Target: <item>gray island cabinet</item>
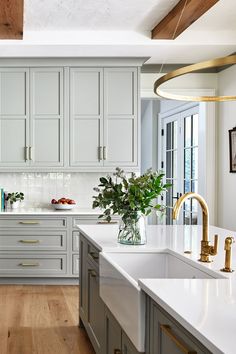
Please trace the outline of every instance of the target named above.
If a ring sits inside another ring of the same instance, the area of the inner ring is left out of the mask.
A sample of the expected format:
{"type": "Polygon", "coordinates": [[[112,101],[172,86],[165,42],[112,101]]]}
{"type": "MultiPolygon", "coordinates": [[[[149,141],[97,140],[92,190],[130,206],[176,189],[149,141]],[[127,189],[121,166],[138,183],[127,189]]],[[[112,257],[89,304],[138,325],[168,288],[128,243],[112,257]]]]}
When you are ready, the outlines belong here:
{"type": "Polygon", "coordinates": [[[146,354],[179,354],[183,353],[188,354],[211,354],[211,352],[206,348],[189,332],[184,328],[161,307],[149,297],[147,295],[146,308],[146,315],[147,313],[146,322],[146,354]]]}
{"type": "Polygon", "coordinates": [[[99,295],[99,250],[80,233],[80,304],[79,308],[80,326],[84,326],[96,353],[97,354],[137,354],[139,353],[133,345],[111,313],[106,307],[99,295]]]}
{"type": "MultiPolygon", "coordinates": [[[[85,328],[96,354],[139,354],[136,348],[130,340],[120,325],[117,320],[103,302],[99,294],[99,255],[101,248],[99,250],[99,241],[94,245],[92,241],[94,237],[88,238],[80,229],[80,303],[79,308],[80,326],[85,328]]],[[[207,348],[148,295],[146,293],[146,313],[145,336],[145,354],[212,354],[207,348]]]]}

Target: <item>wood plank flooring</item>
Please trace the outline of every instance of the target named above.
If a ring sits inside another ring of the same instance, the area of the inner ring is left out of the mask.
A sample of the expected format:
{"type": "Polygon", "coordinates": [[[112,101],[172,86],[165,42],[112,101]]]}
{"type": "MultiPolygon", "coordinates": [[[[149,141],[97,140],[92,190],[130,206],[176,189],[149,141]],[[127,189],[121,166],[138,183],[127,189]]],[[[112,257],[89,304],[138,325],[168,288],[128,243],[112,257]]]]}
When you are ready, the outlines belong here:
{"type": "Polygon", "coordinates": [[[79,291],[78,286],[48,286],[8,285],[0,285],[0,354],[95,354],[84,330],[78,327],[78,307],[79,291]]]}

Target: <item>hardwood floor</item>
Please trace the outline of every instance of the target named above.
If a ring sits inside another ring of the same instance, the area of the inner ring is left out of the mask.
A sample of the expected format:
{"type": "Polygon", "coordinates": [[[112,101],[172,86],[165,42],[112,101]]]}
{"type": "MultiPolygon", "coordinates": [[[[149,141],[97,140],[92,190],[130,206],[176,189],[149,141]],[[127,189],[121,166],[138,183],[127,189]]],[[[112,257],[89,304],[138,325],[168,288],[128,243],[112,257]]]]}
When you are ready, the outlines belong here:
{"type": "Polygon", "coordinates": [[[78,305],[79,293],[78,286],[46,286],[0,285],[0,354],[95,354],[84,330],[78,327],[78,305]]]}

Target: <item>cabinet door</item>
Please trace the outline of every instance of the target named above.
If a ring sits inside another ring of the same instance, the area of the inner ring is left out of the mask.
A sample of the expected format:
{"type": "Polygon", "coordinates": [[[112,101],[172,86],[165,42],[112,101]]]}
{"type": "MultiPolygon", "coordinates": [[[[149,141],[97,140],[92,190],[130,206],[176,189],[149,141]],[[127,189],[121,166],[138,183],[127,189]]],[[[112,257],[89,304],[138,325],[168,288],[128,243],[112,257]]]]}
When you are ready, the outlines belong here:
{"type": "Polygon", "coordinates": [[[30,155],[31,164],[35,166],[46,166],[44,167],[61,166],[63,163],[63,68],[32,68],[30,71],[31,97],[31,138],[29,155],[30,155]]]}
{"type": "Polygon", "coordinates": [[[20,68],[0,68],[0,166],[3,167],[12,166],[16,167],[25,166],[29,163],[27,154],[27,150],[29,134],[29,104],[28,100],[29,90],[29,76],[28,69],[20,68]]]}
{"type": "Polygon", "coordinates": [[[99,276],[98,272],[94,266],[90,263],[88,263],[87,273],[88,285],[88,334],[92,343],[96,353],[102,353],[102,349],[104,330],[104,305],[100,297],[99,292],[99,276]]]}
{"type": "Polygon", "coordinates": [[[95,68],[75,68],[70,70],[70,166],[101,166],[102,164],[101,147],[103,139],[103,130],[102,126],[103,122],[102,118],[103,114],[103,70],[95,68]]]}
{"type": "Polygon", "coordinates": [[[137,74],[137,68],[105,68],[104,71],[104,166],[136,166],[138,162],[138,151],[137,147],[138,141],[138,97],[137,74]]]}
{"type": "Polygon", "coordinates": [[[205,348],[180,325],[166,316],[164,312],[153,302],[151,306],[150,316],[151,320],[150,325],[150,354],[180,354],[184,353],[193,354],[210,354],[210,352],[205,348]]]}
{"type": "Polygon", "coordinates": [[[121,327],[107,308],[105,308],[105,347],[104,354],[121,354],[121,327]]]}
{"type": "Polygon", "coordinates": [[[80,278],[79,280],[80,284],[79,291],[80,289],[79,304],[79,314],[84,324],[84,326],[87,322],[88,316],[87,302],[88,304],[88,294],[87,265],[87,250],[88,246],[87,242],[83,236],[81,236],[80,239],[80,255],[79,270],[80,278]]]}
{"type": "Polygon", "coordinates": [[[141,353],[137,351],[137,350],[129,339],[126,334],[122,331],[122,352],[120,353],[125,354],[138,354],[141,353]]]}

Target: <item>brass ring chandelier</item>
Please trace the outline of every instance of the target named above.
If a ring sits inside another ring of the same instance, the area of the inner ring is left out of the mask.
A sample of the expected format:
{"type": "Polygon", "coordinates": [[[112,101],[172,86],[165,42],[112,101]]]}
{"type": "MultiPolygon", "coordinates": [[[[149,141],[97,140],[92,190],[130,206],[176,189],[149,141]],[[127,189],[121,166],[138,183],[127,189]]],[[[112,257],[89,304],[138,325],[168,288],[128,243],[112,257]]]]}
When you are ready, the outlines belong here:
{"type": "Polygon", "coordinates": [[[236,64],[236,55],[232,55],[226,57],[218,58],[198,63],[186,66],[166,74],[155,81],[154,86],[154,93],[163,98],[170,99],[185,101],[210,102],[231,101],[236,100],[236,96],[188,96],[169,93],[164,91],[160,90],[160,86],[164,83],[173,79],[174,78],[190,73],[205,69],[220,67],[228,65],[236,64]]]}

